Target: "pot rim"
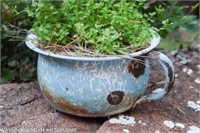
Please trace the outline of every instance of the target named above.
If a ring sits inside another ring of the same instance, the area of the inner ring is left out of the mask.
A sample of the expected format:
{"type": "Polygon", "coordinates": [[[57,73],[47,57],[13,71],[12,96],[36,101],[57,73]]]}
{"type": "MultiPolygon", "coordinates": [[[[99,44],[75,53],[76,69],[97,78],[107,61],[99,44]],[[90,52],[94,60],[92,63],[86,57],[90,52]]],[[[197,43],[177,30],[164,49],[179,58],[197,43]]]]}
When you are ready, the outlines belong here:
{"type": "Polygon", "coordinates": [[[32,50],[42,55],[45,55],[50,57],[54,57],[60,59],[76,60],[83,61],[104,61],[115,60],[119,60],[123,58],[127,58],[129,59],[135,57],[140,56],[149,52],[152,50],[156,47],[157,47],[160,41],[160,36],[158,35],[153,35],[153,37],[151,41],[149,42],[149,46],[146,48],[136,52],[130,53],[132,54],[122,55],[116,55],[105,57],[84,57],[72,56],[60,55],[45,51],[44,51],[40,49],[35,46],[35,43],[37,43],[37,37],[36,35],[31,33],[27,35],[25,42],[27,46],[28,47],[32,50]]]}

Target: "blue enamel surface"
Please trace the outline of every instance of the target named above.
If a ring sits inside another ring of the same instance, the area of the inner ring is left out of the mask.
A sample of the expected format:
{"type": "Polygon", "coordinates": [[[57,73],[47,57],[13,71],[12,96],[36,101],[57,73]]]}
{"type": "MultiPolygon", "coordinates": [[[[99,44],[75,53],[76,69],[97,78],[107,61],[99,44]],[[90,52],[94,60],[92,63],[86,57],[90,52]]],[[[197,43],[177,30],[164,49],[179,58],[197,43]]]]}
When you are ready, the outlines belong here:
{"type": "MultiPolygon", "coordinates": [[[[87,110],[92,113],[95,113],[95,115],[102,114],[111,114],[114,112],[122,112],[130,108],[145,89],[148,81],[149,75],[149,69],[150,68],[146,67],[144,74],[137,78],[127,71],[127,66],[130,62],[130,59],[124,59],[112,61],[82,61],[68,60],[58,59],[42,55],[39,55],[38,62],[38,76],[40,87],[42,88],[45,86],[51,94],[58,98],[63,98],[71,104],[87,110]],[[114,91],[120,91],[124,92],[124,100],[118,105],[110,105],[107,100],[107,95],[108,97],[109,93],[114,91]]],[[[60,108],[52,101],[50,101],[52,105],[62,111],[73,114],[73,112],[68,112],[60,108]]],[[[145,62],[148,67],[148,59],[145,62]]]]}

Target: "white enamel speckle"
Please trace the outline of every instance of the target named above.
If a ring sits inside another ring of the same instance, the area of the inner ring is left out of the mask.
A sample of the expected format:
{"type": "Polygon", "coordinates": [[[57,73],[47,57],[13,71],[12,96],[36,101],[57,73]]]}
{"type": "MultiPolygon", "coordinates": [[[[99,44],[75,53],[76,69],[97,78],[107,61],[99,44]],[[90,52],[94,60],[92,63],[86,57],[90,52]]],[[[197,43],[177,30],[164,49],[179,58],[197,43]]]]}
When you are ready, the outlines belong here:
{"type": "Polygon", "coordinates": [[[173,129],[175,125],[174,122],[167,120],[166,120],[162,122],[164,123],[163,124],[168,127],[172,129],[172,127],[173,129]]]}
{"type": "Polygon", "coordinates": [[[127,129],[123,129],[123,132],[127,133],[131,132],[127,129]]]}
{"type": "Polygon", "coordinates": [[[195,79],[195,81],[194,79],[195,83],[200,84],[200,79],[195,79]]]}
{"type": "Polygon", "coordinates": [[[159,88],[151,92],[155,93],[159,93],[165,90],[161,89],[163,88],[159,88]]]}
{"type": "Polygon", "coordinates": [[[196,111],[200,111],[200,101],[197,101],[196,103],[193,101],[188,101],[187,103],[188,107],[192,108],[196,111]]]}
{"type": "Polygon", "coordinates": [[[185,125],[181,123],[175,123],[175,125],[176,127],[185,128],[185,125]]]}
{"type": "Polygon", "coordinates": [[[117,118],[113,118],[109,119],[109,122],[113,124],[117,124],[128,125],[133,125],[137,122],[135,122],[135,118],[134,117],[130,117],[122,115],[121,114],[117,120],[117,118]]]}
{"type": "Polygon", "coordinates": [[[200,128],[199,128],[195,126],[190,126],[188,131],[186,132],[189,133],[200,133],[200,128]]]}

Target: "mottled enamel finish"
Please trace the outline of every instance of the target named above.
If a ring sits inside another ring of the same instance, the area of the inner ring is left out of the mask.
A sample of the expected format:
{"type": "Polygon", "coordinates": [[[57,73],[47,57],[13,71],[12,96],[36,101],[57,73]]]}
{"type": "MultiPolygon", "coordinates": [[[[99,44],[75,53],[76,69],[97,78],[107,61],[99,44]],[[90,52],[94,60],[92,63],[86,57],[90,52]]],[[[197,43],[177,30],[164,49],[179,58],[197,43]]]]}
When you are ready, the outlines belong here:
{"type": "MultiPolygon", "coordinates": [[[[113,61],[80,61],[57,59],[43,55],[39,55],[38,62],[38,78],[40,86],[44,95],[54,107],[61,111],[71,114],[75,115],[95,117],[100,116],[107,116],[123,112],[131,108],[140,95],[143,93],[146,88],[149,76],[149,68],[146,66],[144,71],[138,78],[134,77],[132,73],[129,73],[127,67],[130,63],[130,59],[124,59],[113,61]]],[[[148,65],[148,60],[145,60],[144,64],[148,65]]]]}
{"type": "Polygon", "coordinates": [[[154,37],[150,42],[147,48],[129,55],[106,57],[75,57],[58,55],[44,51],[36,47],[37,43],[36,36],[32,34],[27,36],[26,43],[28,47],[39,54],[37,71],[39,84],[42,92],[45,97],[53,107],[63,112],[74,115],[86,117],[96,117],[109,116],[120,113],[130,109],[137,104],[144,101],[154,101],[163,98],[172,88],[174,80],[174,67],[169,58],[160,52],[150,51],[157,46],[160,40],[160,37],[154,37]],[[165,84],[163,88],[158,88],[150,94],[143,96],[146,89],[149,77],[149,61],[152,60],[158,62],[161,66],[163,68],[165,80],[165,84]]]}

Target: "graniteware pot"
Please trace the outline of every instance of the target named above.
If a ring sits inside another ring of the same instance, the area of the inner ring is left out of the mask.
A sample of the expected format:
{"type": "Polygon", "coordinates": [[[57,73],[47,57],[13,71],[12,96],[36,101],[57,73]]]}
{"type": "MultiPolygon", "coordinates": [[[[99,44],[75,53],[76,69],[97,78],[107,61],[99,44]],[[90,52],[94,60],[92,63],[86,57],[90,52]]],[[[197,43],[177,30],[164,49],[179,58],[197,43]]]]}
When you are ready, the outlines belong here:
{"type": "Polygon", "coordinates": [[[143,101],[155,101],[164,97],[172,88],[174,81],[174,67],[168,56],[156,51],[151,51],[160,43],[160,37],[156,36],[149,42],[149,46],[142,50],[133,53],[129,55],[104,57],[75,57],[59,55],[44,51],[36,47],[37,45],[36,36],[32,34],[29,34],[26,39],[26,43],[28,47],[39,54],[37,70],[39,85],[42,93],[52,106],[58,110],[68,114],[86,117],[101,117],[114,115],[131,109],[134,105],[143,101]],[[148,62],[152,60],[157,62],[162,68],[164,72],[165,82],[164,87],[155,89],[151,94],[143,95],[147,87],[150,71],[148,62]]]}

